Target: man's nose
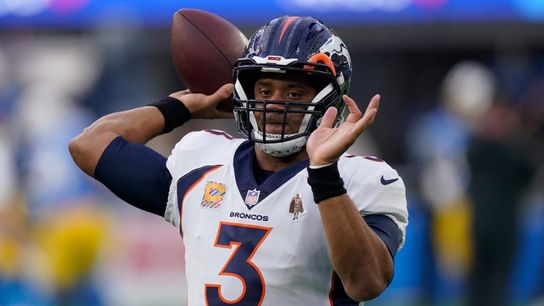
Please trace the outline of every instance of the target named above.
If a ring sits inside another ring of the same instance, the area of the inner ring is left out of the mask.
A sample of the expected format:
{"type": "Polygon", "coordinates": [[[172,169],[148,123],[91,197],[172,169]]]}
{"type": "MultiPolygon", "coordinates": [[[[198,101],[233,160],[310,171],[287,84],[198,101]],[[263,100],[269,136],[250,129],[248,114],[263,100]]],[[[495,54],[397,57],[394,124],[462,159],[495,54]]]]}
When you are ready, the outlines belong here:
{"type": "MultiPolygon", "coordinates": [[[[270,102],[268,103],[267,104],[267,109],[275,109],[282,110],[285,108],[285,104],[283,103],[276,103],[270,102]]],[[[281,93],[276,92],[272,94],[272,96],[267,100],[278,101],[282,101],[282,97],[281,93]]]]}

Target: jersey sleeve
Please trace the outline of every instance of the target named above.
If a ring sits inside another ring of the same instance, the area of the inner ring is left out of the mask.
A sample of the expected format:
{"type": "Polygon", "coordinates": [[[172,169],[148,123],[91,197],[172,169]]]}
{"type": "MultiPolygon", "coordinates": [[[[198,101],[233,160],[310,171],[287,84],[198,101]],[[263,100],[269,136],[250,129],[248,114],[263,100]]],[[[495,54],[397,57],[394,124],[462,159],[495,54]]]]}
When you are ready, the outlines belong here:
{"type": "Polygon", "coordinates": [[[112,141],[107,147],[100,158],[96,166],[95,173],[95,178],[102,183],[111,191],[120,198],[128,203],[145,211],[153,213],[160,216],[164,215],[167,199],[167,193],[171,180],[170,174],[166,168],[166,158],[144,145],[131,143],[119,136],[112,141]]]}
{"type": "Polygon", "coordinates": [[[401,232],[400,248],[404,244],[406,228],[408,221],[408,216],[405,186],[403,181],[398,172],[383,161],[372,158],[368,159],[364,157],[356,156],[358,157],[342,158],[339,164],[341,175],[344,180],[348,194],[362,215],[367,216],[377,214],[386,216],[392,219],[401,232]]]}
{"type": "Polygon", "coordinates": [[[166,166],[172,176],[172,180],[169,188],[167,205],[164,217],[169,222],[179,228],[180,224],[180,214],[178,206],[177,191],[177,184],[180,179],[186,176],[190,176],[194,170],[213,165],[223,165],[227,163],[231,163],[235,150],[244,141],[241,139],[235,139],[226,133],[216,130],[204,130],[206,131],[193,132],[189,133],[178,142],[172,151],[166,162],[166,166]]]}

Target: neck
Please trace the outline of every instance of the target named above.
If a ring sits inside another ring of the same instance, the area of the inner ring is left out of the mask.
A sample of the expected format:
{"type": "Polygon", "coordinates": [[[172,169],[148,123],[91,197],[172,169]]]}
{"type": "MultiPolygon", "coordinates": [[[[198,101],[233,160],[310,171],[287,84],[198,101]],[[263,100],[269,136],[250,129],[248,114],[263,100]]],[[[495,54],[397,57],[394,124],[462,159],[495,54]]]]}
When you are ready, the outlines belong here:
{"type": "Polygon", "coordinates": [[[309,158],[305,148],[299,152],[286,157],[280,158],[274,157],[269,155],[265,153],[257,146],[255,146],[255,152],[256,162],[259,167],[263,170],[274,172],[276,172],[282,169],[287,167],[292,164],[309,158]]]}

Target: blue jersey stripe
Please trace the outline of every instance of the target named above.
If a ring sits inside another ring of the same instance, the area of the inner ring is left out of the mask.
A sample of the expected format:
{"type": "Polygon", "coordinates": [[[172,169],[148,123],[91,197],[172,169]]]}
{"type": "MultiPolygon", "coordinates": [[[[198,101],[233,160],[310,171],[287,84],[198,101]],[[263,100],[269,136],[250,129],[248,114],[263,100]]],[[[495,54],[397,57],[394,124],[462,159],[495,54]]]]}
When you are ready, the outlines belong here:
{"type": "Polygon", "coordinates": [[[183,237],[182,227],[181,225],[184,199],[186,195],[192,188],[197,183],[203,178],[210,172],[215,170],[221,167],[223,165],[208,165],[193,170],[181,177],[177,182],[177,190],[178,208],[180,216],[180,233],[183,237]]]}

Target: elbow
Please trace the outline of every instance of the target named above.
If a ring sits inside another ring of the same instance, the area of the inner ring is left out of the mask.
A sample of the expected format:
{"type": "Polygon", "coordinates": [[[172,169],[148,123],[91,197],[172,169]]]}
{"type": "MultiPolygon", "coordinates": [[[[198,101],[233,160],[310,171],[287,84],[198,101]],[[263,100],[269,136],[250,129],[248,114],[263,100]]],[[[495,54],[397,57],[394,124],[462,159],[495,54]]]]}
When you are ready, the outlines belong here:
{"type": "Polygon", "coordinates": [[[73,160],[78,167],[82,170],[89,175],[93,176],[94,172],[94,168],[92,164],[92,157],[94,152],[93,147],[93,142],[92,138],[87,135],[86,131],[84,131],[74,138],[69,141],[68,148],[69,152],[73,160]]]}
{"type": "Polygon", "coordinates": [[[345,290],[347,295],[353,300],[358,302],[371,300],[379,296],[386,288],[388,283],[387,280],[381,278],[379,279],[367,280],[363,281],[354,281],[345,285],[345,290]]]}
{"type": "Polygon", "coordinates": [[[84,153],[84,143],[81,138],[82,134],[81,134],[70,140],[68,144],[68,148],[69,152],[72,157],[73,160],[76,161],[80,155],[84,153]]]}
{"type": "Polygon", "coordinates": [[[394,270],[394,265],[392,259],[384,245],[384,253],[383,251],[382,261],[376,261],[372,264],[359,263],[357,266],[362,269],[350,269],[348,273],[345,274],[345,278],[341,278],[347,295],[355,301],[364,301],[371,300],[379,296],[387,287],[393,276],[394,270]]]}
{"type": "Polygon", "coordinates": [[[384,266],[376,265],[382,267],[379,269],[367,270],[363,271],[359,271],[355,273],[351,273],[344,279],[341,278],[346,294],[352,299],[356,301],[366,301],[371,300],[379,296],[387,287],[393,275],[393,266],[392,262],[389,264],[384,266]]]}
{"type": "Polygon", "coordinates": [[[113,114],[103,117],[88,127],[83,130],[84,131],[71,140],[67,146],[72,158],[79,168],[89,175],[94,177],[94,172],[97,164],[105,149],[119,134],[116,130],[118,129],[118,122],[122,114],[113,114]]]}

